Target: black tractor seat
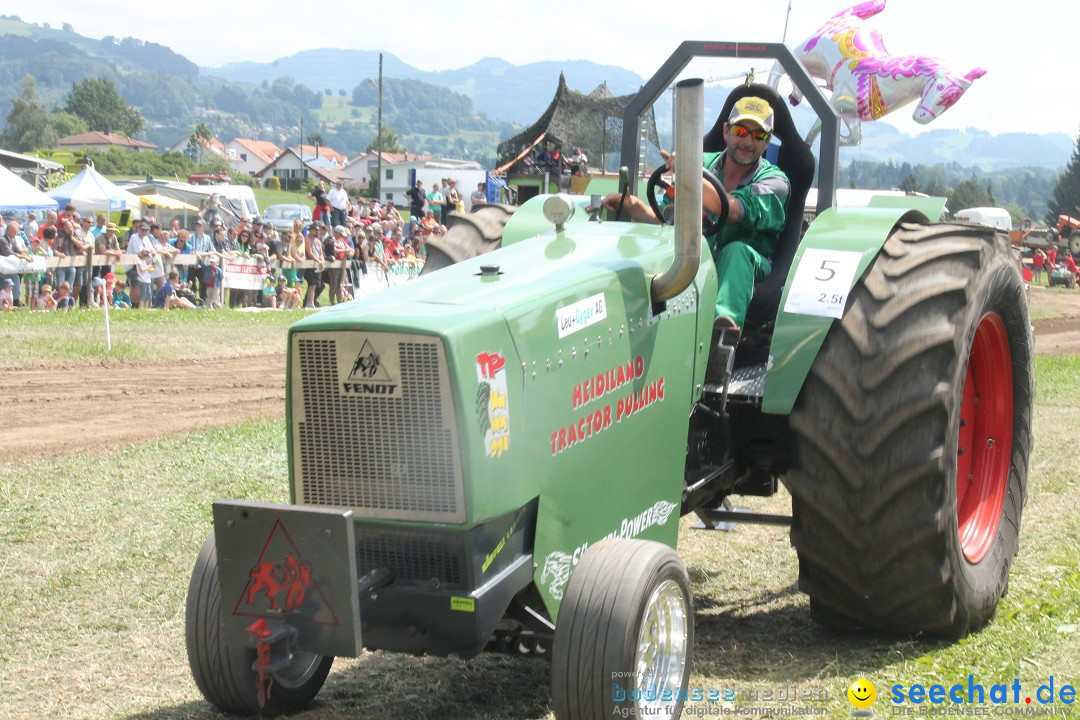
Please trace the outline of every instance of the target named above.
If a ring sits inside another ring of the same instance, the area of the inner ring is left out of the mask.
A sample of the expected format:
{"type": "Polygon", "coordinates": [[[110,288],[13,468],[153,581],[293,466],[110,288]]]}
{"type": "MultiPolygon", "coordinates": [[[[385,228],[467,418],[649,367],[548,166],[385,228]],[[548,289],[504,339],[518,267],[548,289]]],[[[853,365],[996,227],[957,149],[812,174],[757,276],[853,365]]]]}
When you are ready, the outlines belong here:
{"type": "Polygon", "coordinates": [[[748,96],[760,97],[768,101],[774,110],[773,137],[781,142],[775,163],[787,175],[790,185],[786,222],[780,234],[772,263],[772,271],[767,277],[756,283],[742,331],[742,338],[735,356],[735,368],[765,362],[784,284],[803,232],[803,220],[807,194],[812,184],[815,170],[815,158],[797,130],[786,102],[775,89],[763,84],[751,84],[738,87],[729,94],[715,124],[705,135],[703,145],[704,152],[719,152],[726,149],[723,133],[723,126],[737,101],[748,96]]]}

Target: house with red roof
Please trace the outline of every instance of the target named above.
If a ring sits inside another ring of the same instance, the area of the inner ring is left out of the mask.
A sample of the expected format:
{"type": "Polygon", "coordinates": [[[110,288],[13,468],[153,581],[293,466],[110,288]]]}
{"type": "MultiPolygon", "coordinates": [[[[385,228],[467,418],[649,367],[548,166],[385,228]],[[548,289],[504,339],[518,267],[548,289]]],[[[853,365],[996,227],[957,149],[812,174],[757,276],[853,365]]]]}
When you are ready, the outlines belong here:
{"type": "Polygon", "coordinates": [[[254,176],[283,154],[283,150],[272,142],[245,138],[235,138],[225,144],[225,150],[229,159],[239,171],[254,176]]]}
{"type": "MultiPolygon", "coordinates": [[[[378,174],[379,153],[374,151],[360,153],[347,162],[344,172],[350,178],[345,182],[351,186],[367,189],[371,181],[378,174]]],[[[389,178],[383,178],[394,181],[393,165],[404,162],[419,160],[432,160],[433,156],[429,153],[397,153],[383,152],[382,157],[383,172],[385,177],[389,172],[389,178]]]]}
{"type": "MultiPolygon", "coordinates": [[[[196,151],[197,157],[191,158],[194,162],[202,162],[213,157],[228,158],[224,143],[223,143],[215,137],[207,138],[196,138],[197,146],[196,151]]],[[[186,136],[177,143],[168,149],[168,151],[181,153],[190,158],[189,148],[190,136],[186,136]]]]}
{"type": "Polygon", "coordinates": [[[277,158],[261,170],[255,173],[255,177],[263,181],[271,177],[279,177],[282,188],[299,190],[304,179],[311,178],[331,184],[338,181],[349,182],[350,178],[344,173],[339,163],[346,158],[332,150],[329,152],[341,159],[337,163],[322,153],[315,155],[313,146],[303,146],[307,149],[302,158],[297,148],[288,148],[277,158]]]}
{"type": "Polygon", "coordinates": [[[318,159],[325,160],[330,166],[340,169],[345,167],[348,163],[348,157],[328,147],[311,145],[299,145],[301,146],[289,148],[289,151],[306,160],[314,160],[318,159]]]}

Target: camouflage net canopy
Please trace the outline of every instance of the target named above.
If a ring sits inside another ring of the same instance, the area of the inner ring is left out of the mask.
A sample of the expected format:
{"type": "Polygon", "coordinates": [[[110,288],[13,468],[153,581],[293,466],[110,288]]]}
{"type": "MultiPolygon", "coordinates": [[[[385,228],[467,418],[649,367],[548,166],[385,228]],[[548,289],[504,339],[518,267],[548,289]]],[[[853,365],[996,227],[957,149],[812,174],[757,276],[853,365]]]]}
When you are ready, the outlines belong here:
{"type": "MultiPolygon", "coordinates": [[[[554,98],[544,113],[531,127],[498,145],[499,163],[498,172],[508,172],[512,174],[529,174],[537,172],[535,160],[546,144],[551,150],[558,144],[564,157],[569,157],[575,147],[580,147],[588,157],[590,167],[614,171],[620,164],[620,154],[623,129],[623,112],[635,95],[613,96],[604,82],[588,95],[569,89],[561,73],[554,98]]],[[[641,126],[643,139],[655,147],[659,145],[654,114],[652,107],[642,116],[641,126]]]]}

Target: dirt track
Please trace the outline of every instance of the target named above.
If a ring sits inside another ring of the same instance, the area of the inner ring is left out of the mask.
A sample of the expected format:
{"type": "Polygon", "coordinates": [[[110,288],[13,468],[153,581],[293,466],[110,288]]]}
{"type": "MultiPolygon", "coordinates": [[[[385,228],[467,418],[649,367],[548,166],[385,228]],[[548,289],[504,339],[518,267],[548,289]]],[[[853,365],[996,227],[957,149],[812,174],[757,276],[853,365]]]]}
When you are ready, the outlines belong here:
{"type": "MultiPolygon", "coordinates": [[[[42,367],[12,368],[6,372],[8,393],[0,394],[0,411],[8,421],[0,425],[0,459],[23,461],[56,453],[123,445],[201,429],[225,426],[256,419],[284,417],[285,354],[281,351],[257,356],[205,358],[200,360],[158,363],[102,363],[93,367],[42,367]]],[[[1061,316],[1034,321],[1037,353],[1045,355],[1080,354],[1080,292],[1051,291],[1035,286],[1031,291],[1032,308],[1061,316]]]]}
{"type": "Polygon", "coordinates": [[[101,363],[93,368],[56,366],[11,369],[6,372],[7,392],[0,395],[0,411],[8,421],[0,425],[0,459],[26,460],[63,451],[76,451],[123,445],[189,431],[230,425],[260,418],[284,417],[285,353],[279,352],[264,355],[151,363],[101,363]]]}
{"type": "Polygon", "coordinates": [[[1033,313],[1052,314],[1057,316],[1033,321],[1036,339],[1036,354],[1056,356],[1080,354],[1080,291],[1052,290],[1042,287],[1031,287],[1029,294],[1029,300],[1033,313]]]}

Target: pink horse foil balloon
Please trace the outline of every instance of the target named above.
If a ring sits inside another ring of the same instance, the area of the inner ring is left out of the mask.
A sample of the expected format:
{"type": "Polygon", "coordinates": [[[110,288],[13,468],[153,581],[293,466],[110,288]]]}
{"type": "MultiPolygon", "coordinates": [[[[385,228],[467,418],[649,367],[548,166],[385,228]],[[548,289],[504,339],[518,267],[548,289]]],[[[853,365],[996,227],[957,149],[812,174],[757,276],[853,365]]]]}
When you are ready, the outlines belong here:
{"type": "MultiPolygon", "coordinates": [[[[939,59],[911,55],[892,57],[885,48],[880,33],[875,29],[863,26],[862,21],[882,12],[886,0],[870,0],[844,10],[832,17],[806,41],[794,49],[794,54],[803,62],[811,76],[821,81],[832,94],[830,100],[848,131],[840,138],[843,145],[857,145],[861,139],[861,121],[875,120],[915,100],[919,101],[912,117],[917,123],[926,124],[939,116],[956,102],[977,78],[986,73],[980,67],[963,74],[948,69],[939,59]]],[[[778,62],[770,73],[769,84],[776,87],[783,72],[778,62]]],[[[811,144],[820,132],[820,120],[808,133],[806,141],[811,144]]],[[[790,96],[792,104],[798,104],[802,95],[796,89],[790,96]]]]}

